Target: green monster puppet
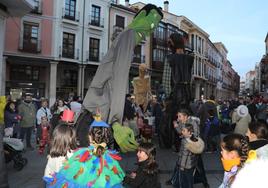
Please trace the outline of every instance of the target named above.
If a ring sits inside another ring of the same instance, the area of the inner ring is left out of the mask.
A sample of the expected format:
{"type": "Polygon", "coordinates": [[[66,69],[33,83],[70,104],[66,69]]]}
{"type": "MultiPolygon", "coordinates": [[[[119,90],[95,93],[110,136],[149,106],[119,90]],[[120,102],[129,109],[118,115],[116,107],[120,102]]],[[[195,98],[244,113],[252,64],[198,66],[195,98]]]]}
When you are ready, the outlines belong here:
{"type": "Polygon", "coordinates": [[[84,100],[83,105],[87,110],[93,113],[97,113],[94,111],[99,108],[102,115],[103,120],[109,122],[109,123],[113,122],[115,117],[119,118],[119,122],[121,122],[123,118],[124,101],[127,89],[129,73],[130,68],[135,46],[141,42],[145,37],[150,35],[158,25],[163,16],[161,10],[154,5],[150,4],[146,4],[137,14],[132,22],[113,42],[110,48],[98,67],[97,71],[90,85],[84,100]]]}

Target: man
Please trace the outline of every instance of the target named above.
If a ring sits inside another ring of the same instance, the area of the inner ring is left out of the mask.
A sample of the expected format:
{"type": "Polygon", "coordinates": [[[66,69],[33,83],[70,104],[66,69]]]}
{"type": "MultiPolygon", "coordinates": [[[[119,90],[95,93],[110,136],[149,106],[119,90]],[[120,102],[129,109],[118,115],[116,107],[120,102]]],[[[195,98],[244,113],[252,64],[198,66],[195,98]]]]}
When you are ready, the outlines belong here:
{"type": "Polygon", "coordinates": [[[70,102],[70,107],[73,112],[75,113],[75,117],[74,121],[76,121],[80,112],[82,106],[81,103],[78,102],[79,98],[78,96],[73,96],[73,99],[71,103],[70,102]]]}
{"type": "Polygon", "coordinates": [[[39,144],[39,142],[41,134],[41,118],[46,116],[49,123],[52,117],[52,115],[50,109],[48,107],[48,100],[46,99],[42,99],[41,102],[41,106],[37,112],[36,116],[37,122],[37,144],[39,144]]]}
{"type": "Polygon", "coordinates": [[[126,94],[126,98],[125,102],[123,119],[132,120],[134,118],[135,114],[135,109],[132,104],[131,96],[130,94],[126,94]]]}
{"type": "Polygon", "coordinates": [[[20,123],[21,127],[20,132],[20,139],[24,139],[26,133],[26,146],[28,150],[32,150],[34,149],[31,144],[31,139],[32,131],[36,124],[36,108],[34,104],[32,102],[32,96],[29,94],[28,93],[25,97],[24,101],[18,106],[18,111],[22,119],[20,123]]]}

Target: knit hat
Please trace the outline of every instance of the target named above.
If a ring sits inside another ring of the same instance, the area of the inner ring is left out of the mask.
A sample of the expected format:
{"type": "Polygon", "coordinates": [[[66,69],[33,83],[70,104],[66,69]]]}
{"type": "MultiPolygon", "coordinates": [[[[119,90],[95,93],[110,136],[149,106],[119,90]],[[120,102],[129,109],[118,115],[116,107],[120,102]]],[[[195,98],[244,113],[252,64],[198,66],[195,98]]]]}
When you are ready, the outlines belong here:
{"type": "Polygon", "coordinates": [[[248,110],[247,106],[243,105],[239,105],[241,106],[238,106],[237,111],[238,116],[242,117],[246,117],[248,114],[249,113],[248,110]]]}

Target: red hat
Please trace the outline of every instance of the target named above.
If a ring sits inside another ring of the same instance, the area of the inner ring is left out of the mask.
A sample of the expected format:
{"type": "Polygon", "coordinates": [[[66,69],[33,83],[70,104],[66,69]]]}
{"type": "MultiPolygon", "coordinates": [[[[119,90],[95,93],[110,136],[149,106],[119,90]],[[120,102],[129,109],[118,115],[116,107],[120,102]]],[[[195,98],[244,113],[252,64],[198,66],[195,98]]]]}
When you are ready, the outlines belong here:
{"type": "Polygon", "coordinates": [[[63,111],[63,115],[61,116],[61,120],[67,122],[74,122],[74,112],[68,109],[66,109],[63,111]]]}

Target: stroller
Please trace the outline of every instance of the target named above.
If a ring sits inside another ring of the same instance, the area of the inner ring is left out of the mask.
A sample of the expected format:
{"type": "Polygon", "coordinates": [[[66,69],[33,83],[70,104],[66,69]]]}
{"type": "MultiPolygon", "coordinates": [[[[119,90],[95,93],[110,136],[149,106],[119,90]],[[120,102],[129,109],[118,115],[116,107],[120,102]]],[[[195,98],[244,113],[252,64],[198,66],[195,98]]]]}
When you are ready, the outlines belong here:
{"type": "Polygon", "coordinates": [[[3,140],[4,146],[4,150],[5,162],[8,163],[12,161],[14,161],[14,168],[19,171],[23,169],[23,167],[27,164],[28,160],[27,159],[22,157],[22,152],[24,147],[23,142],[19,139],[7,137],[4,137],[3,140]]]}

